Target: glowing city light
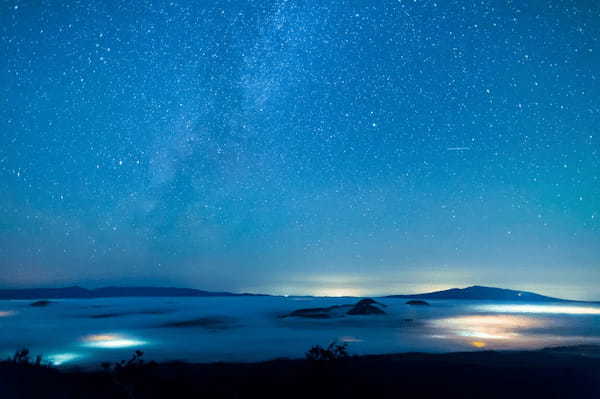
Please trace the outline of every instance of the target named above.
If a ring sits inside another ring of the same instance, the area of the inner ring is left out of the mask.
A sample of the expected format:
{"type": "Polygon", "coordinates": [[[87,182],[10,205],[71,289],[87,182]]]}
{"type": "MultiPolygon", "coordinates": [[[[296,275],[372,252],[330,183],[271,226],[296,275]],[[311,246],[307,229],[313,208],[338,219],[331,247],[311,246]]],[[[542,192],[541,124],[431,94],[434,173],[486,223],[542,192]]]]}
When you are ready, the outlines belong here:
{"type": "Polygon", "coordinates": [[[351,336],[343,336],[339,338],[340,343],[341,342],[348,343],[352,343],[363,342],[363,340],[359,338],[351,336]]]}
{"type": "Polygon", "coordinates": [[[488,339],[497,339],[502,340],[509,339],[512,335],[513,337],[517,334],[513,333],[509,334],[510,335],[505,335],[493,334],[481,331],[474,331],[468,330],[466,331],[459,331],[458,330],[457,335],[465,337],[473,338],[488,339]]]}
{"type": "Polygon", "coordinates": [[[12,316],[17,312],[11,311],[0,311],[0,317],[7,317],[12,316]]]}
{"type": "MultiPolygon", "coordinates": [[[[521,330],[537,328],[547,325],[547,321],[524,316],[504,315],[468,315],[434,320],[430,323],[435,327],[450,331],[458,337],[476,338],[490,340],[508,340],[519,336],[521,330]]],[[[475,342],[482,342],[477,339],[475,342]]]]}
{"type": "Polygon", "coordinates": [[[482,311],[502,313],[519,313],[542,314],[562,314],[585,315],[600,315],[600,307],[569,305],[542,305],[520,304],[508,304],[506,305],[481,305],[476,307],[477,310],[482,311]]]}
{"type": "Polygon", "coordinates": [[[83,338],[84,345],[88,347],[101,348],[109,349],[142,346],[147,344],[147,342],[140,340],[131,338],[118,334],[96,334],[94,335],[88,335],[83,338]]]}
{"type": "Polygon", "coordinates": [[[58,366],[74,361],[83,357],[81,354],[75,353],[58,353],[60,354],[56,354],[48,355],[47,358],[51,365],[58,366]]]}
{"type": "Polygon", "coordinates": [[[119,339],[120,335],[110,334],[97,334],[93,335],[85,336],[84,341],[91,342],[96,342],[109,341],[119,339]]]}

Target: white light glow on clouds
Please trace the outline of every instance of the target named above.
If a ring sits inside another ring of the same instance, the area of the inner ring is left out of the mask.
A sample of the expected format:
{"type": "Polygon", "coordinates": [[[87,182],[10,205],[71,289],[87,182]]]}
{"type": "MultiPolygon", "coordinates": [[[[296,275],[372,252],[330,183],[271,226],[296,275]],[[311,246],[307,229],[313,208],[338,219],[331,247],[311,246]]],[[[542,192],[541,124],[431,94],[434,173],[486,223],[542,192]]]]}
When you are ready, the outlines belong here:
{"type": "Polygon", "coordinates": [[[47,358],[51,364],[55,366],[59,366],[73,361],[79,359],[83,357],[83,355],[76,353],[72,353],[68,352],[70,353],[62,353],[54,354],[47,356],[47,358]]]}
{"type": "Polygon", "coordinates": [[[7,317],[12,316],[17,312],[11,311],[0,311],[0,317],[7,317]]]}
{"type": "Polygon", "coordinates": [[[135,339],[118,334],[96,334],[92,335],[88,335],[83,338],[84,345],[88,347],[110,349],[142,346],[147,344],[147,342],[142,340],[135,339]]]}
{"type": "Polygon", "coordinates": [[[519,313],[542,314],[562,314],[585,315],[600,315],[600,307],[569,305],[541,305],[519,304],[508,304],[506,305],[481,305],[476,307],[477,310],[482,311],[502,313],[519,313]]]}

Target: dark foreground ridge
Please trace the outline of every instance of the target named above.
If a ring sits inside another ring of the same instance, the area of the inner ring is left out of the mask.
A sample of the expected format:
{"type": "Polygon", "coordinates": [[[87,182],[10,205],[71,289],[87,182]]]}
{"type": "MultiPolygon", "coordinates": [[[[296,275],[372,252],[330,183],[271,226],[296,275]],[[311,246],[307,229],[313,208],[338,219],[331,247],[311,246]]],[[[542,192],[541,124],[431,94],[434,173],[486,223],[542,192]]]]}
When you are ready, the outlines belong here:
{"type": "MultiPolygon", "coordinates": [[[[141,351],[128,362],[116,366],[104,365],[104,370],[88,372],[56,369],[12,362],[0,363],[0,398],[21,398],[91,398],[264,398],[400,398],[404,397],[429,398],[600,398],[600,360],[598,347],[564,348],[553,350],[518,352],[478,352],[439,354],[407,354],[347,357],[341,346],[340,356],[327,357],[315,356],[315,347],[307,355],[307,359],[295,360],[282,359],[259,363],[219,363],[209,364],[165,363],[159,364],[140,361],[141,351]]],[[[321,348],[319,353],[328,351],[321,348]]]]}

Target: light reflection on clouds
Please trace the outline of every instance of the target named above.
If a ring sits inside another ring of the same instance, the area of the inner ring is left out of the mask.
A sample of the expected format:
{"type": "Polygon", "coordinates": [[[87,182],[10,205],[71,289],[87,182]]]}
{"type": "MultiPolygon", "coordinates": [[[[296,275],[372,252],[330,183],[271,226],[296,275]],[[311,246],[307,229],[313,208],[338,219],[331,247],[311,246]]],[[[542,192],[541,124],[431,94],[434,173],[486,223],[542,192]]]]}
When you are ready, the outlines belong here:
{"type": "Polygon", "coordinates": [[[12,311],[0,311],[0,317],[7,317],[12,316],[16,314],[16,312],[12,311]]]}
{"type": "Polygon", "coordinates": [[[84,356],[82,355],[77,353],[73,353],[67,352],[69,353],[61,353],[49,355],[48,354],[47,358],[52,365],[56,366],[60,366],[73,361],[76,360],[80,359],[84,356]]]}
{"type": "Polygon", "coordinates": [[[561,314],[584,315],[600,315],[600,307],[572,305],[550,305],[512,304],[496,304],[492,305],[479,305],[474,308],[479,311],[502,313],[517,313],[540,314],[561,314]]]}
{"type": "Polygon", "coordinates": [[[343,336],[339,338],[339,341],[346,343],[354,343],[363,342],[363,339],[351,336],[343,336]]]}
{"type": "Polygon", "coordinates": [[[94,334],[83,337],[84,346],[96,348],[100,348],[111,349],[118,348],[135,347],[142,346],[147,344],[147,342],[142,340],[136,339],[119,334],[94,334]]]}
{"type": "Polygon", "coordinates": [[[509,340],[517,338],[526,330],[537,328],[547,327],[550,322],[546,320],[525,316],[503,315],[467,315],[433,320],[429,323],[435,328],[444,330],[456,337],[475,338],[491,340],[509,340]]]}

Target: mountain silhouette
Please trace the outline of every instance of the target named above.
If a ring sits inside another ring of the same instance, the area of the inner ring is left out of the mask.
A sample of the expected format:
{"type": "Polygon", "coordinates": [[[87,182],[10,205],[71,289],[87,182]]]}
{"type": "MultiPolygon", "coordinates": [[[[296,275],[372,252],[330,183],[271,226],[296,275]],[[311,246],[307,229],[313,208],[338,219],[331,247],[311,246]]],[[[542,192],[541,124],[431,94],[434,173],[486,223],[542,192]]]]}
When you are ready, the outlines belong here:
{"type": "MultiPolygon", "coordinates": [[[[214,297],[255,296],[271,296],[266,294],[237,293],[225,292],[215,292],[188,288],[166,287],[145,287],[141,286],[106,287],[91,289],[74,286],[73,287],[55,288],[9,289],[0,289],[0,299],[48,299],[71,298],[97,298],[120,297],[214,297]]],[[[487,300],[521,302],[581,302],[541,295],[532,292],[481,286],[473,286],[465,288],[454,288],[446,290],[419,294],[382,296],[382,298],[427,299],[472,300],[487,300]]]]}
{"type": "Polygon", "coordinates": [[[565,299],[555,298],[526,291],[522,291],[492,287],[480,286],[471,286],[466,288],[454,288],[446,290],[420,294],[404,295],[394,295],[384,296],[387,298],[424,299],[468,300],[490,300],[503,301],[526,302],[544,302],[571,301],[565,299]]]}
{"type": "Polygon", "coordinates": [[[72,287],[58,288],[11,289],[0,290],[0,299],[35,299],[42,298],[47,299],[70,298],[95,298],[118,297],[204,297],[227,296],[265,296],[260,294],[237,293],[223,292],[215,292],[186,288],[164,287],[106,287],[94,289],[87,289],[77,286],[72,287]]]}

